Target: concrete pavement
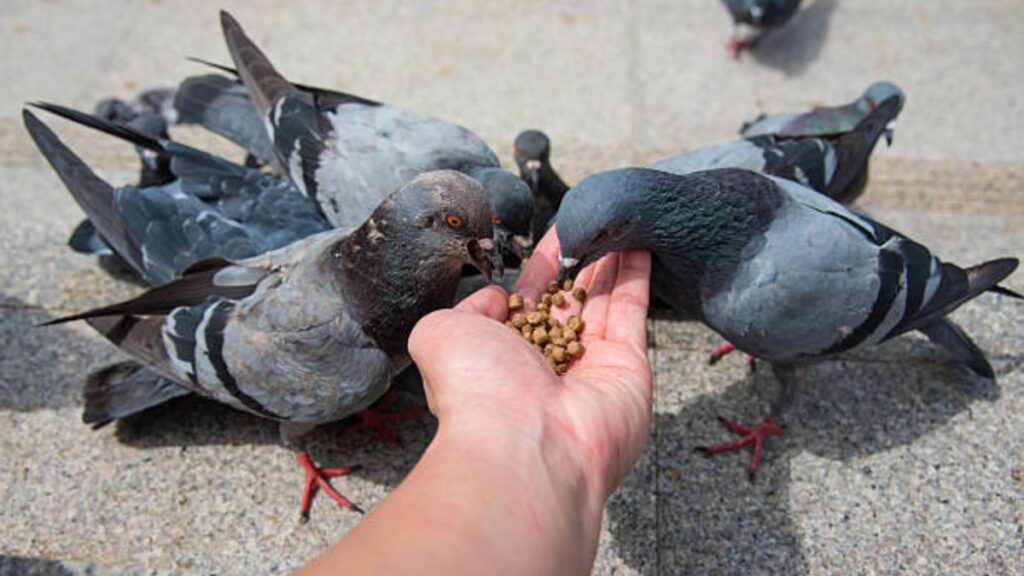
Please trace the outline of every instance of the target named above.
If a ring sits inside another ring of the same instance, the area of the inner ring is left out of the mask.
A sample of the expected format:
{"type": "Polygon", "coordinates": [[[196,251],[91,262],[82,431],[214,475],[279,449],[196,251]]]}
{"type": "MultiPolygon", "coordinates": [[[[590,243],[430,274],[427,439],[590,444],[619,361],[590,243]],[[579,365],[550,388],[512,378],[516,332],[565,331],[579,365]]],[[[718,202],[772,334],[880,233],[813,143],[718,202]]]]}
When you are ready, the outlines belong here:
{"type": "MultiPolygon", "coordinates": [[[[896,81],[909,95],[891,148],[879,148],[862,208],[963,265],[1003,255],[1020,256],[1024,238],[1024,6],[1012,0],[910,2],[814,0],[755,56],[733,62],[724,51],[729,19],[716,1],[487,2],[224,2],[285,74],[298,81],[336,87],[457,121],[479,133],[510,163],[512,138],[523,128],[540,127],[552,137],[556,164],[572,182],[592,171],[649,161],[690,147],[734,137],[740,123],[761,113],[849,101],[877,78],[896,81]]],[[[88,109],[100,98],[174,81],[202,69],[183,60],[189,55],[227,61],[214,6],[180,1],[108,2],[14,0],[0,14],[4,50],[0,70],[0,431],[0,574],[255,574],[284,572],[315,556],[360,520],[320,498],[307,526],[295,519],[301,475],[277,441],[273,425],[221,407],[188,399],[94,433],[80,422],[80,387],[86,373],[120,357],[85,326],[35,327],[50,317],[124,297],[136,288],[107,278],[91,259],[72,254],[63,242],[82,215],[27,138],[19,121],[22,102],[43,99],[88,109]]],[[[704,459],[693,448],[728,438],[715,416],[756,422],[776,387],[767,369],[751,374],[738,356],[709,369],[705,357],[718,342],[708,330],[661,315],[651,321],[651,356],[657,384],[656,416],[647,451],[637,469],[608,504],[596,571],[602,574],[766,574],[903,573],[1016,574],[1024,572],[1024,334],[1024,306],[987,294],[953,315],[991,357],[998,381],[977,380],[916,335],[900,338],[874,352],[819,365],[789,413],[787,435],[771,445],[756,483],[745,479],[746,454],[704,459]]],[[[336,485],[367,508],[377,504],[414,464],[434,429],[426,419],[400,427],[401,448],[330,426],[313,434],[312,453],[325,464],[362,464],[362,471],[336,485]]],[[[134,159],[130,147],[50,119],[46,121],[115,183],[134,178],[134,159]]],[[[174,135],[240,157],[230,146],[191,129],[174,135]]],[[[1007,285],[1024,291],[1020,272],[1007,285]]]]}

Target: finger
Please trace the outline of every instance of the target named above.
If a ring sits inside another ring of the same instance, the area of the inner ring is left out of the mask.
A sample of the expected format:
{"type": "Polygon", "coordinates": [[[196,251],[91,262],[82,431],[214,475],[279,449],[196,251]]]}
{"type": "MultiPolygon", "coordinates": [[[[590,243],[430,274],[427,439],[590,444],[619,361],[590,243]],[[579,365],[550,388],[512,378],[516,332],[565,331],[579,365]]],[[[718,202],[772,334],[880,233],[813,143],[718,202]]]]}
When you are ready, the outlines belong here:
{"type": "Polygon", "coordinates": [[[475,292],[457,304],[455,309],[482,315],[500,321],[506,320],[508,296],[504,289],[496,285],[488,285],[475,292]]]}
{"type": "Polygon", "coordinates": [[[646,349],[646,318],[649,305],[651,262],[650,252],[634,250],[620,254],[616,282],[611,294],[607,312],[608,324],[604,334],[606,339],[627,343],[643,353],[646,349]]]}
{"type": "Polygon", "coordinates": [[[553,225],[539,242],[515,284],[514,290],[522,295],[526,301],[527,307],[533,308],[545,290],[548,283],[557,276],[558,266],[559,248],[555,229],[553,225]]]}
{"type": "Polygon", "coordinates": [[[584,325],[583,334],[588,337],[603,339],[608,321],[608,308],[618,269],[619,253],[611,253],[598,260],[593,266],[594,270],[587,289],[587,298],[581,314],[584,325]]]}

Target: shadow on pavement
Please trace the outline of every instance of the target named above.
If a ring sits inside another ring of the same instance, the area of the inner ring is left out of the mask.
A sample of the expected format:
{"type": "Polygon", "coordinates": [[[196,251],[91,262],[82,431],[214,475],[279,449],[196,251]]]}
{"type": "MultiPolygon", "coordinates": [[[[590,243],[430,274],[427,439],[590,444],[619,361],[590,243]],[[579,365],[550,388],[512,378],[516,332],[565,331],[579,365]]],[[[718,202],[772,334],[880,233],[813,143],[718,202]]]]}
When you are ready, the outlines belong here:
{"type": "Polygon", "coordinates": [[[763,65],[781,70],[788,76],[799,76],[818,58],[825,43],[831,18],[838,5],[838,0],[818,0],[801,10],[784,26],[767,34],[751,52],[753,59],[763,65]]]}
{"type": "MultiPolygon", "coordinates": [[[[766,365],[720,392],[699,396],[677,413],[656,413],[654,427],[657,445],[658,568],[661,573],[770,574],[800,574],[809,572],[801,543],[804,537],[791,519],[789,507],[790,460],[804,451],[832,460],[848,461],[907,445],[941,427],[979,400],[994,401],[1001,395],[997,384],[977,377],[946,359],[921,361],[943,353],[921,339],[905,338],[895,342],[901,357],[915,362],[840,360],[821,363],[811,368],[806,379],[797,386],[792,403],[784,415],[785,435],[768,441],[762,466],[754,482],[749,480],[746,471],[750,450],[707,458],[695,449],[734,438],[717,423],[720,416],[749,424],[758,423],[780,388],[766,365]]],[[[623,559],[643,572],[652,560],[636,554],[642,550],[631,527],[633,509],[609,506],[611,528],[623,559]]],[[[664,380],[666,359],[682,361],[683,352],[660,351],[659,372],[664,380]]],[[[620,490],[647,490],[651,484],[626,484],[620,490]]],[[[627,502],[641,494],[615,495],[627,502]]],[[[871,469],[865,465],[860,473],[871,475],[871,469]]]]}
{"type": "Polygon", "coordinates": [[[46,311],[29,305],[16,298],[0,296],[0,410],[29,411],[82,405],[81,393],[86,373],[122,358],[114,348],[98,338],[83,337],[82,333],[67,326],[38,326],[54,317],[46,311]]]}

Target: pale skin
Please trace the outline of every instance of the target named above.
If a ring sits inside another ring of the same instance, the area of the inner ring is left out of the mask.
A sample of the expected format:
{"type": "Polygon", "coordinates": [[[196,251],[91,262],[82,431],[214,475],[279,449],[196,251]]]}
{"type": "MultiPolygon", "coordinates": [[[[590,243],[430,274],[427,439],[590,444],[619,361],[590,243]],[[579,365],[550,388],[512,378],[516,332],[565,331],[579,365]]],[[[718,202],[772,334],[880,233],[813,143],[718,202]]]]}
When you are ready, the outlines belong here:
{"type": "MultiPolygon", "coordinates": [[[[416,324],[408,347],[422,374],[430,411],[438,417],[438,433],[408,477],[353,530],[331,549],[300,570],[298,574],[589,574],[593,566],[604,502],[632,469],[643,449],[652,416],[652,379],[646,354],[645,321],[648,306],[650,255],[644,251],[610,254],[581,272],[575,283],[588,291],[581,337],[587,352],[562,376],[558,376],[539,352],[505,324],[508,295],[498,286],[485,287],[453,308],[432,313],[416,324]]],[[[531,309],[557,271],[558,246],[554,231],[548,231],[515,286],[531,309]]],[[[563,321],[581,308],[571,297],[571,304],[552,313],[563,321]]]]}

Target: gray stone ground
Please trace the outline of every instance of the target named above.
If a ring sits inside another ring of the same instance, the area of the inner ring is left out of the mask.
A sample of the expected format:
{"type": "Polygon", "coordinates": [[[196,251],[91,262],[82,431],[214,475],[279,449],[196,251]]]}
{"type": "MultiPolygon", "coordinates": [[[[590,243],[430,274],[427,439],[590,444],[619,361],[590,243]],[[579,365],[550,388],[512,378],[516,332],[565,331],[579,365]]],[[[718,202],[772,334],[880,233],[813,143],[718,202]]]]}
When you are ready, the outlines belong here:
{"type": "MultiPolygon", "coordinates": [[[[863,208],[928,244],[951,261],[966,263],[1019,253],[1024,241],[1024,6],[1015,0],[956,1],[812,0],[786,31],[768,40],[758,54],[735,63],[724,54],[728,18],[714,0],[479,3],[454,1],[302,3],[262,0],[227,3],[284,72],[296,80],[341,88],[458,121],[483,135],[507,160],[517,131],[538,126],[552,135],[558,164],[572,181],[591,171],[646,161],[696,145],[732,138],[740,122],[759,113],[848,101],[876,78],[897,81],[910,96],[892,148],[880,150],[863,208]]],[[[201,70],[182,59],[189,54],[225,61],[214,5],[173,1],[109,2],[8,0],[0,11],[0,241],[0,574],[255,574],[284,572],[317,554],[360,520],[320,498],[308,526],[295,521],[300,475],[269,423],[190,399],[93,433],[80,422],[79,389],[85,374],[117,356],[84,326],[35,327],[50,317],[128,295],[134,288],[108,279],[90,259],[73,255],[62,244],[81,214],[23,134],[19,116],[22,102],[43,99],[88,108],[99,98],[171,81],[201,70]]],[[[994,383],[972,377],[919,337],[904,337],[873,352],[819,365],[788,413],[787,434],[771,445],[756,483],[745,478],[746,453],[706,460],[693,448],[728,438],[715,416],[757,421],[776,388],[767,369],[750,374],[738,356],[711,370],[704,362],[717,341],[707,330],[660,315],[651,322],[651,356],[657,379],[656,415],[649,446],[638,468],[609,503],[596,572],[603,574],[938,574],[1021,574],[1024,563],[1024,306],[987,294],[954,314],[989,354],[999,376],[994,383]]],[[[337,485],[358,502],[371,507],[402,479],[428,441],[433,427],[427,419],[400,427],[403,448],[331,427],[314,434],[312,453],[326,464],[362,463],[362,471],[337,485]]],[[[52,124],[108,176],[119,183],[133,176],[131,149],[52,120],[52,124]]],[[[224,145],[192,131],[178,135],[234,154],[224,145]]],[[[1020,273],[1007,284],[1024,290],[1020,273]]]]}

